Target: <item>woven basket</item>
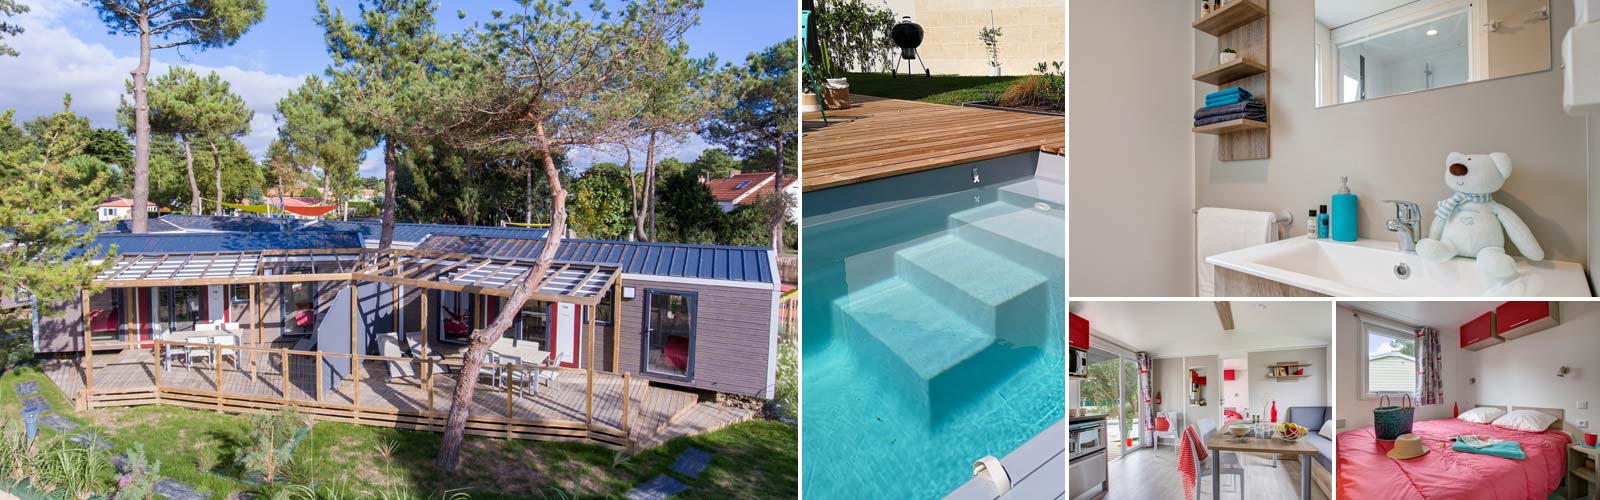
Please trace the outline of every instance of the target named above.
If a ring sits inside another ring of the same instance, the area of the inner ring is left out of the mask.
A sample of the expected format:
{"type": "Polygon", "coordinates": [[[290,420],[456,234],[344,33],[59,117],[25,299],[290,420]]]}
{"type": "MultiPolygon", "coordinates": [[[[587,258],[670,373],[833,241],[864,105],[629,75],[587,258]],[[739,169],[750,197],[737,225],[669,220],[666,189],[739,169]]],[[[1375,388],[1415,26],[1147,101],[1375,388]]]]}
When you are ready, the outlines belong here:
{"type": "Polygon", "coordinates": [[[1414,415],[1414,410],[1410,396],[1406,395],[1402,400],[1402,406],[1390,406],[1388,396],[1380,397],[1380,405],[1373,410],[1376,439],[1384,441],[1393,441],[1401,435],[1411,433],[1414,415]]]}

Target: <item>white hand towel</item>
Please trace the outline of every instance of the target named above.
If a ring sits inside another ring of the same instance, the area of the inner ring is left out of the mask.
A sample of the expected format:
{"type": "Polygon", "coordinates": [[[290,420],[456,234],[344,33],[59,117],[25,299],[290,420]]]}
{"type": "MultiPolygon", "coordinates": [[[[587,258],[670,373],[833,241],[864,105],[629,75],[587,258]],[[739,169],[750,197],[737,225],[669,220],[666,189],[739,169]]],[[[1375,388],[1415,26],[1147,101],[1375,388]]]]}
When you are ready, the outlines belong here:
{"type": "Polygon", "coordinates": [[[1272,242],[1277,239],[1276,214],[1269,212],[1206,207],[1200,209],[1197,218],[1196,241],[1198,294],[1203,297],[1210,297],[1215,295],[1214,266],[1206,262],[1207,257],[1231,251],[1272,242]]]}

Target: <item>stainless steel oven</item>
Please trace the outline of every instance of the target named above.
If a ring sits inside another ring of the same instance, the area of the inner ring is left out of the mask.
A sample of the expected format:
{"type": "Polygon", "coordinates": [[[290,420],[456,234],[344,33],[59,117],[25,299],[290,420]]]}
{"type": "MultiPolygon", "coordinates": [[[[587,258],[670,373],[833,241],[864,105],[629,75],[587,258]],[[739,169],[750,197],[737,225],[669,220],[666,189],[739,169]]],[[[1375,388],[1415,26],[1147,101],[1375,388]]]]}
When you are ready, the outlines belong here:
{"type": "Polygon", "coordinates": [[[1107,486],[1108,472],[1108,460],[1106,436],[1106,421],[1102,418],[1095,418],[1072,423],[1069,427],[1068,451],[1069,457],[1069,499],[1076,498],[1098,487],[1107,486]]]}

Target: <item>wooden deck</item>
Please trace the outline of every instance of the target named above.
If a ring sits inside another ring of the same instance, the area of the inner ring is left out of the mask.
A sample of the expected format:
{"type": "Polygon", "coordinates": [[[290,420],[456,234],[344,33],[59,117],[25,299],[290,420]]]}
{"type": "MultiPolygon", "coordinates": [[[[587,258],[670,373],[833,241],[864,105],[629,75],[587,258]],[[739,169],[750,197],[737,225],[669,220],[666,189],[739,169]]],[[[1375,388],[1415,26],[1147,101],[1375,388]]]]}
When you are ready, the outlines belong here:
{"type": "MultiPolygon", "coordinates": [[[[364,360],[359,385],[349,378],[318,394],[316,354],[291,351],[287,365],[274,353],[260,353],[255,364],[247,351],[238,365],[226,357],[220,368],[204,360],[187,366],[178,360],[160,370],[151,349],[129,349],[117,354],[95,354],[94,393],[84,400],[84,377],[80,359],[49,359],[41,365],[60,390],[82,408],[166,404],[239,413],[270,411],[288,404],[325,420],[426,430],[441,431],[456,382],[451,375],[435,375],[431,381],[415,377],[389,378],[388,361],[364,360]]],[[[648,384],[641,379],[600,372],[594,374],[593,425],[588,424],[587,372],[563,368],[552,383],[538,385],[536,394],[520,385],[509,394],[503,385],[494,385],[485,375],[475,390],[468,433],[499,437],[594,442],[620,449],[644,450],[676,437],[711,431],[750,417],[749,412],[716,406],[720,411],[695,410],[702,404],[696,394],[648,384]]]]}
{"type": "Polygon", "coordinates": [[[1044,151],[1064,155],[1066,123],[1064,117],[943,105],[866,96],[851,95],[852,108],[827,111],[829,124],[823,125],[820,112],[803,114],[802,159],[803,191],[811,191],[1031,151],[1044,151]]]}

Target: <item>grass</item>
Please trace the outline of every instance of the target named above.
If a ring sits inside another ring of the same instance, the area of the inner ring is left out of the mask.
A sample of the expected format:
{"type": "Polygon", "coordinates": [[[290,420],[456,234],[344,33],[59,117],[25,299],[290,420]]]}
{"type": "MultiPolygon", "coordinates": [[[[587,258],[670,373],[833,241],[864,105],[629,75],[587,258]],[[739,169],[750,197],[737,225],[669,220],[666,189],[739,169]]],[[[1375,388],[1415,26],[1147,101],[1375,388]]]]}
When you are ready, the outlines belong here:
{"type": "Polygon", "coordinates": [[[879,97],[909,100],[948,105],[959,105],[964,102],[992,100],[1007,89],[1010,85],[1025,77],[1019,76],[985,77],[979,76],[937,75],[930,78],[922,75],[900,75],[895,78],[883,73],[852,73],[847,75],[851,93],[879,97]]]}
{"type": "MultiPolygon", "coordinates": [[[[657,475],[670,472],[671,463],[687,446],[699,447],[717,453],[708,470],[697,479],[675,476],[691,488],[678,498],[792,498],[797,492],[798,458],[798,430],[773,420],[745,422],[713,433],[678,439],[631,457],[595,445],[467,437],[459,475],[445,476],[432,467],[442,436],[435,433],[319,421],[308,438],[301,443],[279,486],[267,486],[244,482],[234,457],[247,442],[251,420],[246,416],[162,406],[99,409],[77,414],[48,378],[32,367],[23,367],[0,375],[0,415],[15,419],[21,406],[13,387],[24,381],[40,381],[41,392],[57,413],[100,433],[115,444],[111,454],[122,453],[142,443],[150,461],[161,461],[161,473],[221,499],[240,491],[269,494],[285,489],[284,482],[309,486],[321,498],[443,498],[452,491],[463,491],[476,499],[514,499],[614,498],[657,475]],[[215,471],[201,471],[196,461],[216,463],[215,471]],[[218,450],[210,459],[203,457],[203,449],[218,450]]],[[[53,432],[41,426],[42,435],[53,432]]]]}

